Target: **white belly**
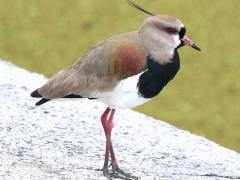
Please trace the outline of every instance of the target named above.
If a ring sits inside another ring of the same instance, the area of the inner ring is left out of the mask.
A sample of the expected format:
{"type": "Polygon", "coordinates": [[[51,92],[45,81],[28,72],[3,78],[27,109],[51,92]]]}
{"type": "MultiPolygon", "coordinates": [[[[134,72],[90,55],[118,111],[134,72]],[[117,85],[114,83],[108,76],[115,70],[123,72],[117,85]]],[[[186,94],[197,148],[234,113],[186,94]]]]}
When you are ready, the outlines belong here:
{"type": "Polygon", "coordinates": [[[137,84],[140,76],[142,74],[138,74],[138,75],[133,76],[126,79],[122,80],[114,90],[114,91],[111,92],[101,93],[98,94],[98,97],[102,97],[98,99],[98,100],[106,104],[112,108],[132,108],[140,105],[150,100],[151,99],[142,98],[138,92],[137,84]]]}

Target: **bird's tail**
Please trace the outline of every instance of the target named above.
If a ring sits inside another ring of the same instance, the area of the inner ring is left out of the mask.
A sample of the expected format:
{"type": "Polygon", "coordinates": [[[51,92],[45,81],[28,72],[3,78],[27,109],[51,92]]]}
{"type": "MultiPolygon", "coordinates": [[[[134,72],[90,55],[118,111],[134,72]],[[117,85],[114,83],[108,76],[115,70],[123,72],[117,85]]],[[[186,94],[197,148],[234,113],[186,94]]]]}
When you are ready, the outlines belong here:
{"type": "Polygon", "coordinates": [[[48,99],[44,98],[43,99],[41,94],[40,96],[39,92],[38,94],[38,89],[37,89],[31,93],[31,97],[37,98],[41,98],[42,99],[35,104],[37,106],[39,106],[49,101],[51,99],[48,99]]]}
{"type": "Polygon", "coordinates": [[[37,89],[31,93],[31,97],[37,98],[41,98],[42,96],[38,93],[38,89],[37,89]]]}

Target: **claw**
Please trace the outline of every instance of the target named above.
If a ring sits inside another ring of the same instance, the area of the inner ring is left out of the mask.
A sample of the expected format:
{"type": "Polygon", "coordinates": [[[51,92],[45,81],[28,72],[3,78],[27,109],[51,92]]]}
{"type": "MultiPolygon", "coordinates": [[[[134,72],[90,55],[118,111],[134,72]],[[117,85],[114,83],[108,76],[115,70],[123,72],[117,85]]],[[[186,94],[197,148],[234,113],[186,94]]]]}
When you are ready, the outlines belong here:
{"type": "MultiPolygon", "coordinates": [[[[127,180],[138,180],[139,178],[135,176],[131,175],[131,173],[127,173],[123,171],[125,170],[120,169],[118,166],[114,167],[112,166],[112,169],[114,170],[110,171],[107,169],[102,169],[103,173],[104,176],[110,179],[113,178],[117,178],[127,180]]],[[[110,164],[111,167],[112,164],[110,164]]]]}
{"type": "Polygon", "coordinates": [[[122,170],[120,174],[120,172],[116,173],[110,172],[108,170],[103,172],[105,177],[107,177],[109,179],[113,178],[117,178],[125,180],[138,180],[139,178],[135,176],[131,176],[130,173],[123,173],[123,172],[122,170]]]}
{"type": "Polygon", "coordinates": [[[131,175],[131,173],[127,173],[123,171],[123,170],[118,167],[117,169],[116,167],[116,172],[117,172],[123,176],[130,179],[131,180],[138,180],[139,178],[135,176],[131,175]]]}

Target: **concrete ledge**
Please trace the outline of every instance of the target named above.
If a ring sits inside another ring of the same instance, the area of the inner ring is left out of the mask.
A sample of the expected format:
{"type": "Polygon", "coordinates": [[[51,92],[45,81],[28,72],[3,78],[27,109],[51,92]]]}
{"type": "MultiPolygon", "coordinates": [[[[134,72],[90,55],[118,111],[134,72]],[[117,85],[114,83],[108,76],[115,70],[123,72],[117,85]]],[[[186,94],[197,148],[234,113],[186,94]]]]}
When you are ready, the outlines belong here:
{"type": "MultiPolygon", "coordinates": [[[[24,70],[4,61],[0,61],[0,163],[0,179],[44,179],[106,179],[102,176],[102,172],[97,170],[102,167],[105,144],[105,137],[101,125],[100,116],[106,106],[97,102],[85,100],[75,101],[71,102],[67,101],[56,101],[50,102],[41,107],[33,107],[36,100],[29,97],[30,92],[47,80],[44,76],[24,70]]],[[[118,110],[115,119],[115,127],[113,131],[113,143],[120,167],[145,180],[155,179],[240,179],[240,154],[220,146],[208,140],[185,131],[176,128],[166,123],[136,112],[129,110],[118,110]]]]}

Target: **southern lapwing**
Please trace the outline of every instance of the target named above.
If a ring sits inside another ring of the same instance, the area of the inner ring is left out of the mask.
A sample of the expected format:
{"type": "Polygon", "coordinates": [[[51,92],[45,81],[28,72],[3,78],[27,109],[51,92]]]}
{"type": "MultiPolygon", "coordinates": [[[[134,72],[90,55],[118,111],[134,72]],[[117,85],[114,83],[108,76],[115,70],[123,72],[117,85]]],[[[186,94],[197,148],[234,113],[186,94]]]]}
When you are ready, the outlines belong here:
{"type": "Polygon", "coordinates": [[[56,74],[45,84],[33,92],[30,96],[42,99],[36,103],[37,107],[53,99],[64,98],[86,98],[103,102],[108,106],[101,118],[102,125],[106,136],[106,147],[104,164],[102,170],[104,175],[110,177],[117,177],[131,179],[136,179],[136,177],[122,171],[119,167],[117,163],[111,140],[111,134],[113,126],[113,119],[116,108],[132,108],[140,105],[148,101],[157,96],[167,83],[174,78],[180,67],[180,61],[178,53],[178,49],[185,45],[190,46],[195,49],[200,51],[200,48],[186,36],[186,30],[182,22],[174,16],[156,15],[144,9],[130,1],[128,1],[130,5],[143,12],[151,16],[144,21],[144,22],[138,31],[121,34],[110,38],[99,43],[87,51],[86,54],[70,67],[63,70],[56,74]],[[107,170],[111,165],[112,171],[107,170]],[[111,159],[111,163],[109,165],[109,155],[111,159]]]}

